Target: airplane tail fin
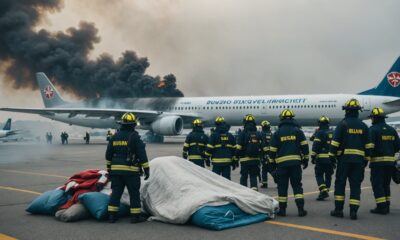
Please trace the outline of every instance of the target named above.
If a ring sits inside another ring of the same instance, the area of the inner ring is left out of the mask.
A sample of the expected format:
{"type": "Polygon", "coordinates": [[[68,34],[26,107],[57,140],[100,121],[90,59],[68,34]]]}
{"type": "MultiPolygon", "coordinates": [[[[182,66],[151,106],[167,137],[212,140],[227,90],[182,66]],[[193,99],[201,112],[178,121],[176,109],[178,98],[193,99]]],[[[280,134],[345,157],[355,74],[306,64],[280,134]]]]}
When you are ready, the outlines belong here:
{"type": "Polygon", "coordinates": [[[374,88],[367,90],[363,92],[359,93],[359,95],[370,95],[387,96],[400,97],[400,56],[392,66],[383,79],[379,84],[379,85],[374,88]]]}
{"type": "Polygon", "coordinates": [[[11,123],[12,119],[10,118],[9,118],[4,126],[3,130],[11,130],[11,123]]]}
{"type": "Polygon", "coordinates": [[[47,77],[43,72],[38,72],[40,73],[36,73],[36,77],[41,94],[44,104],[46,108],[49,108],[65,104],[66,103],[62,98],[60,94],[47,77]]]}

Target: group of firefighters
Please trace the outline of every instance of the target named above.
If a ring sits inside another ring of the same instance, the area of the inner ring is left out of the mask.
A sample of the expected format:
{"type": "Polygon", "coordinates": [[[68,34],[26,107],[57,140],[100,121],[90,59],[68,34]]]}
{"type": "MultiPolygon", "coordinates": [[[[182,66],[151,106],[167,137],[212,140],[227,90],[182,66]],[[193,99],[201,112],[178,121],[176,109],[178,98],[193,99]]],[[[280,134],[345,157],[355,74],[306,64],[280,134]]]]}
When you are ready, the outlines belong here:
{"type": "MultiPolygon", "coordinates": [[[[262,130],[258,131],[255,117],[250,114],[245,116],[243,120],[243,130],[235,137],[229,132],[230,127],[220,115],[215,120],[215,129],[209,137],[204,133],[202,121],[198,119],[193,120],[193,130],[187,135],[183,148],[183,158],[187,159],[200,167],[212,167],[213,172],[226,178],[231,179],[231,171],[240,167],[240,184],[248,187],[248,180],[252,189],[258,190],[258,178],[262,179],[261,188],[268,188],[268,172],[272,175],[278,187],[279,216],[286,216],[289,180],[293,189],[295,201],[298,209],[298,217],[306,216],[307,212],[304,208],[304,198],[302,184],[302,171],[308,167],[310,158],[315,167],[315,176],[320,192],[317,200],[321,201],[329,197],[332,177],[336,168],[335,187],[334,191],[335,207],[330,216],[342,218],[345,199],[345,187],[348,179],[350,186],[350,219],[357,220],[357,212],[360,205],[361,184],[364,179],[364,172],[369,163],[371,170],[371,182],[377,206],[369,212],[384,215],[390,213],[390,184],[392,176],[395,172],[395,155],[400,149],[400,141],[396,130],[385,123],[386,116],[382,108],[374,108],[370,115],[373,125],[369,128],[359,119],[360,103],[355,99],[350,99],[343,107],[346,115],[333,132],[329,127],[330,119],[322,115],[318,121],[319,127],[313,137],[312,151],[310,155],[308,142],[300,126],[296,121],[294,112],[290,110],[283,110],[280,115],[280,122],[276,131],[272,135],[270,123],[265,120],[261,122],[262,130]]],[[[111,222],[116,222],[120,196],[126,185],[131,197],[131,205],[132,223],[146,221],[140,214],[140,202],[139,193],[140,183],[139,172],[143,169],[146,180],[150,176],[149,166],[144,144],[135,130],[136,118],[132,113],[125,113],[120,121],[121,129],[110,140],[106,151],[107,168],[110,173],[113,191],[108,208],[111,222]]]]}

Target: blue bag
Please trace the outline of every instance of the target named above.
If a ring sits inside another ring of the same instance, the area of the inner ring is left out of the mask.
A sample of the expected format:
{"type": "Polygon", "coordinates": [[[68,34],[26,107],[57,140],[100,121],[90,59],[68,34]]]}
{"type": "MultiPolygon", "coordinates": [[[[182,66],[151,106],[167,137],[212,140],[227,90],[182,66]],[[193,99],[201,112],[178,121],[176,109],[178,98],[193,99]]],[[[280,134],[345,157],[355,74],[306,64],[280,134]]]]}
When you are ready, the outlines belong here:
{"type": "Polygon", "coordinates": [[[33,214],[37,214],[54,215],[58,208],[66,203],[68,199],[68,197],[63,190],[59,189],[54,189],[56,190],[51,190],[46,192],[42,194],[38,197],[33,200],[26,210],[28,212],[33,214]]]}
{"type": "Polygon", "coordinates": [[[244,212],[234,204],[231,203],[226,205],[220,206],[205,206],[198,210],[192,215],[191,220],[193,224],[205,228],[215,230],[221,230],[243,226],[264,221],[268,219],[268,216],[265,214],[261,214],[251,215],[244,212]]]}
{"type": "MultiPolygon", "coordinates": [[[[108,215],[108,205],[110,197],[106,194],[98,192],[90,192],[82,194],[78,198],[78,200],[88,209],[90,213],[95,219],[99,220],[103,220],[107,219],[108,215]]],[[[125,205],[126,204],[121,204],[119,209],[118,216],[121,217],[129,215],[130,210],[129,206],[125,205]]]]}

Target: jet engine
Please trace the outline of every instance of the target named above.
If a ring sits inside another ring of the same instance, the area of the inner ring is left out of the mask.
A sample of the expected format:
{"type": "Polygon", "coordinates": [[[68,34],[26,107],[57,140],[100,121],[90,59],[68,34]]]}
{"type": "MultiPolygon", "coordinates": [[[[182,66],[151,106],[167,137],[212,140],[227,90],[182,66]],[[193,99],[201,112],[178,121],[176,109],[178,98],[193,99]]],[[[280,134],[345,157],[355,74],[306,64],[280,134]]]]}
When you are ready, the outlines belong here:
{"type": "Polygon", "coordinates": [[[152,123],[151,124],[151,130],[155,133],[159,135],[168,136],[172,136],[181,134],[183,127],[183,121],[181,117],[177,116],[165,116],[157,119],[152,123]]]}

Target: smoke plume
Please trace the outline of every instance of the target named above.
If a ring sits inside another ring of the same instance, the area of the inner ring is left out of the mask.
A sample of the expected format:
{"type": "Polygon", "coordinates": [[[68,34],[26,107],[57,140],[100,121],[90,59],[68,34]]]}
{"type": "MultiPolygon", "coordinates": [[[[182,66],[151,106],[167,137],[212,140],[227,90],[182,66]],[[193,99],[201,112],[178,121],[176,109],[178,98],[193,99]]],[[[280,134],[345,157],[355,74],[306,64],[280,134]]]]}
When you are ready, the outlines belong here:
{"type": "Polygon", "coordinates": [[[87,98],[108,97],[112,98],[133,97],[178,97],[183,96],[183,92],[176,88],[176,79],[174,75],[170,74],[162,78],[158,76],[154,77],[145,74],[149,64],[148,59],[139,57],[134,51],[126,51],[116,60],[110,55],[106,53],[102,54],[95,60],[90,60],[88,56],[96,43],[100,42],[97,29],[93,23],[81,22],[78,28],[71,27],[64,32],[50,32],[43,29],[36,31],[35,28],[47,12],[59,11],[63,6],[62,0],[24,0],[20,1],[10,0],[1,0],[0,5],[0,69],[4,69],[6,80],[15,88],[37,88],[34,73],[39,72],[45,72],[48,77],[55,80],[64,90],[69,91],[80,97],[87,98]]]}

